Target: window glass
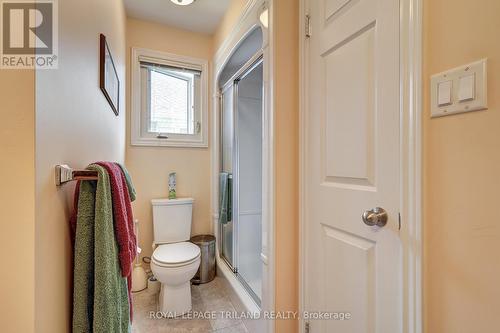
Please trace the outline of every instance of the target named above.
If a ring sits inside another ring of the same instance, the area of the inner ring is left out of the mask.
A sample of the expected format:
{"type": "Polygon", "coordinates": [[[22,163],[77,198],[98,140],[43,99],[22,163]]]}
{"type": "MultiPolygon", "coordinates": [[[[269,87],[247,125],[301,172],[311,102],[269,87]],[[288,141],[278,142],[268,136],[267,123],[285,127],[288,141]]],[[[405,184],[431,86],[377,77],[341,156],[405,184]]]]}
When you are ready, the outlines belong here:
{"type": "Polygon", "coordinates": [[[170,71],[164,71],[150,70],[149,104],[150,108],[150,114],[148,128],[149,132],[158,133],[194,134],[193,117],[193,90],[194,75],[189,73],[182,73],[170,71]]]}

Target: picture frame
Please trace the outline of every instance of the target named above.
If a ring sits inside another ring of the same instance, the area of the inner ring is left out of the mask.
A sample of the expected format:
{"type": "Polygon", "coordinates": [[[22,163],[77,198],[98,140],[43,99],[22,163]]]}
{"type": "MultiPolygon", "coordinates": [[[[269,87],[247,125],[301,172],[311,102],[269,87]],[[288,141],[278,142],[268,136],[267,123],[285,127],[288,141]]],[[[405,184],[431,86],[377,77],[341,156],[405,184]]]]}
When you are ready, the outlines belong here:
{"type": "Polygon", "coordinates": [[[119,114],[120,100],[120,83],[117,72],[112,55],[104,34],[100,34],[100,62],[99,60],[100,66],[100,88],[107,100],[116,116],[120,115],[119,114]]]}

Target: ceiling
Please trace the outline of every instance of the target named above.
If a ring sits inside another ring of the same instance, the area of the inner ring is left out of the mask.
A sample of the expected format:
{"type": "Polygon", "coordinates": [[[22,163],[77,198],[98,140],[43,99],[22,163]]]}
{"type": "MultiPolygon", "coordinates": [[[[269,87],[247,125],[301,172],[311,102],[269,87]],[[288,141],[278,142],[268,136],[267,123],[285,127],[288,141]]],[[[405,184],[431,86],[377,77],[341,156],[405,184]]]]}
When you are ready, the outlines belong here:
{"type": "Polygon", "coordinates": [[[225,12],[228,7],[231,0],[196,0],[193,4],[186,6],[181,6],[173,4],[170,0],[124,0],[125,5],[128,17],[165,24],[171,26],[187,30],[208,34],[214,33],[225,12]]]}

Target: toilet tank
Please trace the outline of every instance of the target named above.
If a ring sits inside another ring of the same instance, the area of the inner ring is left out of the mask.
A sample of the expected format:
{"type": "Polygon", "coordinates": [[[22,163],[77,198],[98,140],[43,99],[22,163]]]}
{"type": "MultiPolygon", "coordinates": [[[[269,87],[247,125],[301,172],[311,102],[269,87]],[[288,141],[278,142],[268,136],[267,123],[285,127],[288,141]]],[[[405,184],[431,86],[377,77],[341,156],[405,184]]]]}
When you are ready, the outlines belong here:
{"type": "Polygon", "coordinates": [[[192,208],[194,199],[190,198],[181,198],[179,199],[154,199],[151,201],[153,210],[154,242],[156,244],[161,244],[187,241],[190,240],[192,220],[192,208]]]}

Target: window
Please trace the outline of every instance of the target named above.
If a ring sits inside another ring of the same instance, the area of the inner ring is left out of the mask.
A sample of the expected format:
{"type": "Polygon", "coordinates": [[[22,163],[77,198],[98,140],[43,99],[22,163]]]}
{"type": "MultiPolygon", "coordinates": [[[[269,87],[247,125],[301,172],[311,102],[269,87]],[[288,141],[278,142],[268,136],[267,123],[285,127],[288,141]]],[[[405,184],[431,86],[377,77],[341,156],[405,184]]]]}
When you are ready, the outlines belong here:
{"type": "Polygon", "coordinates": [[[207,61],[142,49],[133,49],[132,90],[132,133],[131,137],[132,145],[161,146],[207,147],[207,82],[206,77],[207,61]]]}

